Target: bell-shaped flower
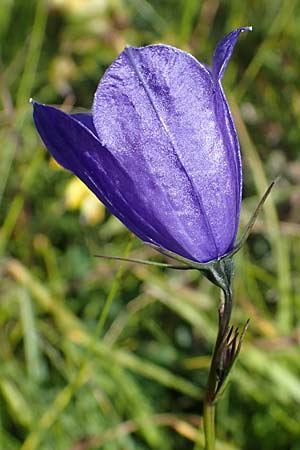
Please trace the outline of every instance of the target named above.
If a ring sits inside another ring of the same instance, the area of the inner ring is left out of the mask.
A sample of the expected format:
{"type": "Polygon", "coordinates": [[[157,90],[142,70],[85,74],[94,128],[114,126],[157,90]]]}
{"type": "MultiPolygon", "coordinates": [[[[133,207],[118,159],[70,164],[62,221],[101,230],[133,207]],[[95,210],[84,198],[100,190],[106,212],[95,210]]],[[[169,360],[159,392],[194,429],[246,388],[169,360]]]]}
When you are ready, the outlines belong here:
{"type": "Polygon", "coordinates": [[[239,222],[242,185],[242,170],[238,139],[229,108],[221,84],[221,80],[239,34],[250,28],[241,28],[232,32],[216,46],[211,68],[198,61],[188,53],[167,45],[152,45],[141,48],[127,47],[106,71],[97,88],[91,114],[67,114],[55,108],[34,102],[34,119],[37,130],[52,156],[64,167],[79,177],[116,217],[143,241],[154,245],[164,252],[171,252],[195,262],[204,263],[219,259],[233,250],[239,222]]]}

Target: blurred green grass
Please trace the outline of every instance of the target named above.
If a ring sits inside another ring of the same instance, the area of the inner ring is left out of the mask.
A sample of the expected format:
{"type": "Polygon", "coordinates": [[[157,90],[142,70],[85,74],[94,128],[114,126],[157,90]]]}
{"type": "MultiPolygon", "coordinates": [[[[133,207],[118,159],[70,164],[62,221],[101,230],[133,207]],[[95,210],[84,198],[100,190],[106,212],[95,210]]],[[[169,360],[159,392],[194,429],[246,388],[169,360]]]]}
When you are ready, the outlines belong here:
{"type": "Polygon", "coordinates": [[[299,119],[300,112],[299,37],[300,6],[298,1],[225,1],[91,0],[37,1],[3,0],[0,10],[0,67],[1,121],[0,198],[1,204],[0,259],[0,448],[4,450],[164,449],[192,449],[201,412],[201,403],[211,351],[216,332],[218,291],[195,272],[181,273],[100,260],[93,257],[94,253],[150,258],[158,256],[135,239],[111,216],[97,224],[85,223],[80,212],[66,209],[65,190],[71,176],[53,167],[34,129],[28,100],[31,96],[44,103],[63,104],[66,109],[90,107],[99,77],[127,42],[137,46],[158,42],[180,46],[208,64],[215,44],[226,33],[239,26],[252,25],[254,31],[240,39],[224,80],[224,87],[233,110],[243,152],[245,185],[241,229],[246,222],[268,182],[277,176],[281,177],[246,247],[236,258],[234,323],[241,326],[250,316],[251,326],[227,392],[218,409],[218,450],[298,450],[300,445],[300,363],[299,352],[300,284],[300,142],[299,119]]]}

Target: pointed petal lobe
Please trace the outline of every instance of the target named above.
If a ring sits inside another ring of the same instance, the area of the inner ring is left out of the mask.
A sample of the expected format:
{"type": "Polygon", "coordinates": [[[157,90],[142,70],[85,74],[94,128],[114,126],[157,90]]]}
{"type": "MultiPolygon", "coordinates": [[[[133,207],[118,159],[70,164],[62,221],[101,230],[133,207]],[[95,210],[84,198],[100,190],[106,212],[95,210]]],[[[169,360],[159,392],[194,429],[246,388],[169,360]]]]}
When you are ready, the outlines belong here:
{"type": "Polygon", "coordinates": [[[213,59],[212,73],[215,81],[221,80],[224,74],[227,65],[230,59],[235,46],[237,40],[240,34],[241,33],[247,31],[251,31],[253,27],[242,27],[236,30],[235,30],[230,33],[218,43],[214,52],[213,59]]]}

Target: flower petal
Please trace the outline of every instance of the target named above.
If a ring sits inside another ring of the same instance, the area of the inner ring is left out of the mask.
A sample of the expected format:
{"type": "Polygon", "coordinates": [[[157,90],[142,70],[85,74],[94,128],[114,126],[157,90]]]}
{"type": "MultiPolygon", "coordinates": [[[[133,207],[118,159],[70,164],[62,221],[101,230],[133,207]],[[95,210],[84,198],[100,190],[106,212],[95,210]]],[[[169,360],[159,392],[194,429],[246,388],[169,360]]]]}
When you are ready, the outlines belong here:
{"type": "Polygon", "coordinates": [[[83,124],[86,127],[97,137],[97,133],[94,125],[92,113],[77,113],[75,114],[71,114],[71,117],[83,124]]]}
{"type": "Polygon", "coordinates": [[[188,259],[192,257],[167,232],[162,223],[158,231],[152,228],[150,224],[145,221],[141,212],[140,204],[138,200],[139,192],[127,172],[115,158],[101,144],[96,136],[91,132],[92,128],[89,116],[81,117],[67,114],[55,108],[34,102],[34,119],[36,127],[41,137],[52,156],[64,167],[71,171],[83,181],[87,186],[105,205],[109,210],[125,224],[128,228],[145,242],[154,243],[160,247],[172,248],[175,253],[187,255],[188,259]]]}
{"type": "Polygon", "coordinates": [[[106,72],[97,89],[93,107],[94,124],[101,142],[126,169],[144,202],[144,219],[156,228],[156,221],[164,223],[172,236],[199,262],[207,262],[223,255],[233,247],[239,219],[241,174],[239,149],[236,135],[226,100],[219,83],[215,83],[210,71],[190,55],[175,48],[163,45],[156,45],[142,48],[126,48],[106,72]]]}

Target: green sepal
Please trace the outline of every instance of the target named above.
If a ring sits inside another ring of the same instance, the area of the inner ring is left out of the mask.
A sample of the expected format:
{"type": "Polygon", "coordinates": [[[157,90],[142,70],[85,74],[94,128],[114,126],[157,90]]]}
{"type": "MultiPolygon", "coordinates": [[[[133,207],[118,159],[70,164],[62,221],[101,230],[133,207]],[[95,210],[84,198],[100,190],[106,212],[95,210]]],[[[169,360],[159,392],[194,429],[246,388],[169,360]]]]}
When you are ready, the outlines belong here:
{"type": "Polygon", "coordinates": [[[257,206],[250,219],[241,237],[237,243],[235,245],[233,249],[228,255],[232,256],[238,252],[247,240],[252,230],[256,220],[263,206],[276,182],[278,181],[279,177],[272,181],[272,182],[268,187],[257,206]]]}
{"type": "Polygon", "coordinates": [[[165,256],[169,257],[188,266],[192,269],[197,269],[199,270],[208,268],[211,264],[215,263],[218,260],[214,260],[210,262],[206,263],[201,263],[191,260],[166,249],[160,247],[154,244],[146,242],[145,244],[148,245],[157,251],[165,256]]]}
{"type": "Polygon", "coordinates": [[[168,268],[180,270],[187,270],[191,269],[190,267],[186,266],[181,266],[173,265],[166,263],[161,263],[153,261],[146,260],[140,259],[128,258],[116,256],[112,256],[106,255],[95,254],[94,257],[106,259],[111,260],[123,261],[127,262],[136,263],[140,264],[153,266],[163,268],[168,268]]]}

